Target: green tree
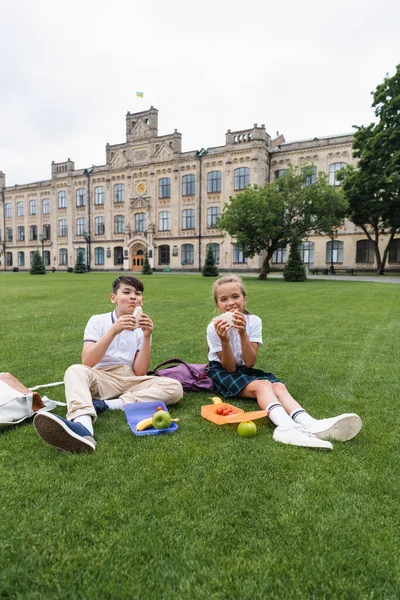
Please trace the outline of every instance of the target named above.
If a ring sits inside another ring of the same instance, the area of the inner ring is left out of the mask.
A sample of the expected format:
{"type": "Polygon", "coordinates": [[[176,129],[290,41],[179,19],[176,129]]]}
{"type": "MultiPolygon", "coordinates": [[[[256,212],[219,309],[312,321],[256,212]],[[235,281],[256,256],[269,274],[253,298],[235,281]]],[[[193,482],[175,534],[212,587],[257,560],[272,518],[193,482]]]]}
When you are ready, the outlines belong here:
{"type": "Polygon", "coordinates": [[[86,273],[87,271],[87,266],[84,260],[83,255],[84,257],[83,252],[79,251],[78,250],[77,255],[76,262],[74,268],[74,273],[86,273]]]}
{"type": "Polygon", "coordinates": [[[400,66],[399,64],[393,77],[387,76],[374,92],[372,106],[378,121],[367,126],[356,127],[352,154],[358,159],[357,169],[350,166],[338,173],[338,179],[342,181],[344,193],[349,203],[348,215],[352,222],[361,228],[367,237],[373,244],[377,266],[377,274],[383,274],[391,244],[395,234],[400,232],[400,66]],[[381,255],[379,241],[383,235],[387,235],[387,243],[381,255]]]}
{"type": "Polygon", "coordinates": [[[251,257],[257,254],[266,253],[258,278],[265,280],[269,269],[269,261],[276,250],[283,248],[293,239],[300,240],[312,233],[324,232],[327,227],[339,226],[347,205],[340,190],[329,185],[326,177],[322,172],[315,183],[308,185],[310,176],[312,172],[310,167],[304,166],[298,171],[292,166],[282,177],[263,187],[249,187],[230,199],[230,203],[225,205],[218,226],[228,232],[243,247],[245,255],[251,257]]]}
{"type": "Polygon", "coordinates": [[[44,263],[42,258],[38,250],[36,250],[33,255],[32,262],[30,270],[30,274],[35,275],[47,274],[46,273],[46,271],[44,263]]]}
{"type": "Polygon", "coordinates": [[[153,273],[153,271],[150,265],[148,256],[148,252],[146,249],[145,256],[143,266],[142,274],[145,275],[152,275],[153,273]]]}
{"type": "Polygon", "coordinates": [[[292,282],[300,282],[306,280],[306,273],[304,265],[301,259],[299,247],[299,243],[297,239],[294,239],[291,241],[289,258],[283,272],[284,280],[292,282]]]}
{"type": "Polygon", "coordinates": [[[211,244],[209,244],[207,248],[206,258],[204,265],[202,269],[202,275],[206,277],[215,277],[219,275],[218,269],[215,263],[214,256],[211,244]]]}

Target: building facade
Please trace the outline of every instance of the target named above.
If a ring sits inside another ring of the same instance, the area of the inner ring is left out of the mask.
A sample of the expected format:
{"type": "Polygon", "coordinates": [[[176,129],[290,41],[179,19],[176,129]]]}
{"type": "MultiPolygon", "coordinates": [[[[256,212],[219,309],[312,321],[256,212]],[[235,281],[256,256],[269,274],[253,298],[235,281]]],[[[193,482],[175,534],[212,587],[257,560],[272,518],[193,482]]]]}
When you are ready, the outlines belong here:
{"type": "MultiPolygon", "coordinates": [[[[5,175],[0,172],[2,199],[0,206],[1,266],[2,270],[29,269],[34,251],[40,249],[47,269],[65,270],[74,266],[79,252],[92,270],[118,270],[141,271],[146,250],[151,266],[157,270],[200,270],[204,263],[208,244],[212,245],[214,256],[220,270],[259,270],[263,256],[246,259],[240,246],[216,228],[216,222],[230,196],[253,184],[262,185],[278,177],[291,165],[311,164],[315,167],[312,179],[321,171],[327,172],[331,184],[336,186],[335,172],[352,161],[352,135],[348,135],[286,143],[282,135],[272,140],[263,125],[244,130],[226,133],[225,145],[182,153],[182,135],[175,130],[171,135],[158,136],[158,110],[152,107],[147,111],[126,115],[126,139],[122,144],[106,145],[106,160],[104,165],[76,170],[72,160],[51,164],[51,180],[6,187],[5,175]]],[[[311,268],[333,264],[350,268],[373,268],[375,257],[364,233],[346,220],[334,241],[322,236],[310,236],[302,245],[303,260],[311,268]]],[[[283,268],[287,257],[287,249],[274,254],[272,267],[283,268]]],[[[400,239],[398,253],[390,256],[395,258],[394,266],[400,266],[400,239]]]]}

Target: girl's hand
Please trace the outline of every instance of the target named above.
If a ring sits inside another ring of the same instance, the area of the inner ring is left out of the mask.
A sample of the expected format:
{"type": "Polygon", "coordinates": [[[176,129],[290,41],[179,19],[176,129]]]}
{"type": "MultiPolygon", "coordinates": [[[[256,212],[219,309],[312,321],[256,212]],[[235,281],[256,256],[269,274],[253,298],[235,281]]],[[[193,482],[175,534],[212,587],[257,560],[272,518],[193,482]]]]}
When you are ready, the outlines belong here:
{"type": "Polygon", "coordinates": [[[245,315],[241,312],[234,312],[233,315],[233,325],[238,331],[240,335],[242,335],[247,332],[246,331],[246,327],[247,323],[245,315]]]}
{"type": "Polygon", "coordinates": [[[138,325],[142,330],[144,334],[145,337],[149,337],[151,335],[154,326],[152,321],[147,315],[143,313],[138,323],[138,325]]]}
{"type": "Polygon", "coordinates": [[[224,320],[222,318],[221,320],[217,320],[214,324],[215,330],[217,334],[220,338],[222,340],[229,340],[229,338],[228,333],[231,326],[224,320]]]}

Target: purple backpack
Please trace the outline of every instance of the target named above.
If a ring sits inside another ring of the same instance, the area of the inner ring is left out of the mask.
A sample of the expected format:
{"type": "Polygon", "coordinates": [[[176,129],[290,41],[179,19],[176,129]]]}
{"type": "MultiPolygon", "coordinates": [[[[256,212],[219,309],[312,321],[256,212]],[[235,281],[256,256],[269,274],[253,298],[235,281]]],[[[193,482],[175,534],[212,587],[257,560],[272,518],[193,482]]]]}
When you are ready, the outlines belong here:
{"type": "Polygon", "coordinates": [[[153,375],[163,377],[168,377],[176,380],[180,382],[185,392],[194,391],[213,391],[213,382],[206,372],[207,365],[203,364],[188,364],[180,359],[175,358],[163,362],[153,370],[148,372],[148,375],[153,375]]]}

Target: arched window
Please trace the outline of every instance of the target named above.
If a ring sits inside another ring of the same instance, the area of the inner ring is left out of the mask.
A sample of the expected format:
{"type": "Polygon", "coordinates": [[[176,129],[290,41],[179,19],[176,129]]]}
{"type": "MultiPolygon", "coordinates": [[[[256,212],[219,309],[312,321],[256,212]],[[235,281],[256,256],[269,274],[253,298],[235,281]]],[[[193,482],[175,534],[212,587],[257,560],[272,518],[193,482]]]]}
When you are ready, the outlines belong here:
{"type": "Polygon", "coordinates": [[[63,248],[62,247],[59,251],[59,265],[62,266],[67,266],[68,262],[68,260],[67,249],[63,248]]]}
{"type": "Polygon", "coordinates": [[[6,266],[13,266],[13,256],[12,252],[6,252],[6,266]]]}
{"type": "Polygon", "coordinates": [[[29,202],[29,215],[36,215],[37,213],[37,204],[35,199],[30,201],[29,202]]]}
{"type": "Polygon", "coordinates": [[[190,195],[194,195],[195,193],[195,175],[191,174],[183,176],[182,181],[182,195],[185,196],[190,195]]]}
{"type": "Polygon", "coordinates": [[[50,199],[48,198],[43,198],[42,201],[42,214],[44,215],[46,214],[50,214],[50,199]]]}
{"type": "Polygon", "coordinates": [[[400,263],[400,238],[395,238],[397,239],[393,239],[390,245],[389,254],[389,263],[400,263]]]}
{"type": "Polygon", "coordinates": [[[208,193],[216,193],[221,192],[221,171],[213,171],[208,173],[207,178],[207,189],[208,193]]]}
{"type": "Polygon", "coordinates": [[[96,187],[95,188],[95,205],[103,205],[104,203],[104,187],[102,186],[98,186],[96,187]]]}
{"type": "Polygon", "coordinates": [[[13,229],[11,227],[7,227],[5,232],[6,236],[6,240],[7,242],[11,242],[13,239],[13,229]]]}
{"type": "Polygon", "coordinates": [[[372,241],[368,239],[362,240],[357,241],[356,254],[356,263],[360,263],[373,264],[375,256],[374,250],[374,246],[372,241]]]}
{"type": "Polygon", "coordinates": [[[167,245],[160,245],[158,249],[158,261],[159,265],[169,265],[170,263],[170,247],[167,245]]]}
{"type": "Polygon", "coordinates": [[[250,169],[246,167],[243,167],[235,169],[234,174],[234,190],[242,190],[246,188],[249,184],[250,182],[250,169]]]}
{"type": "Polygon", "coordinates": [[[145,232],[146,228],[146,213],[137,213],[135,216],[135,228],[136,232],[145,232]]]}
{"type": "Polygon", "coordinates": [[[119,246],[118,246],[114,248],[114,266],[119,266],[123,265],[123,247],[119,246]]]}
{"type": "Polygon", "coordinates": [[[5,206],[5,218],[12,218],[12,207],[11,203],[6,203],[5,206]]]}
{"type": "Polygon", "coordinates": [[[329,241],[326,245],[326,264],[334,264],[343,263],[343,253],[344,243],[341,241],[329,241]]]}
{"type": "Polygon", "coordinates": [[[25,256],[24,252],[20,251],[19,253],[18,251],[18,266],[20,267],[24,267],[25,265],[25,256]]]}
{"type": "Polygon", "coordinates": [[[20,241],[24,241],[25,239],[25,227],[23,226],[18,226],[17,231],[17,240],[20,241]]]}
{"type": "Polygon", "coordinates": [[[76,220],[76,234],[77,236],[81,236],[86,234],[86,219],[83,217],[81,217],[76,220]]]}
{"type": "Polygon", "coordinates": [[[170,178],[161,178],[159,181],[159,197],[160,199],[165,198],[169,198],[170,196],[170,178]]]}
{"type": "Polygon", "coordinates": [[[44,224],[43,227],[43,235],[46,240],[51,240],[51,228],[50,224],[44,224]]]}
{"type": "Polygon", "coordinates": [[[21,200],[20,202],[17,202],[17,216],[19,217],[23,217],[24,215],[24,204],[21,200]]]}
{"type": "Polygon", "coordinates": [[[314,264],[314,242],[308,241],[304,241],[306,242],[302,242],[299,246],[300,255],[303,262],[305,264],[311,265],[314,264]]]}
{"type": "Polygon", "coordinates": [[[33,261],[35,253],[35,251],[30,251],[30,266],[32,266],[33,261]]]}
{"type": "Polygon", "coordinates": [[[114,203],[120,203],[124,201],[124,184],[118,184],[114,185],[114,203]]]}
{"type": "Polygon", "coordinates": [[[59,222],[59,236],[62,237],[66,237],[68,233],[67,222],[67,220],[65,219],[60,219],[59,222]]]}
{"type": "Polygon", "coordinates": [[[95,265],[104,265],[104,248],[102,247],[96,247],[95,250],[95,265]]]}
{"type": "Polygon", "coordinates": [[[216,243],[210,243],[209,245],[208,243],[206,250],[206,255],[208,252],[209,247],[211,247],[215,264],[219,264],[220,260],[220,245],[216,243]]]}
{"type": "MultiPolygon", "coordinates": [[[[311,173],[307,175],[302,186],[303,188],[306,187],[307,187],[315,183],[316,182],[317,172],[317,168],[314,166],[312,166],[311,169],[311,173]]],[[[309,168],[308,166],[307,169],[309,168]]]]}
{"type": "Polygon", "coordinates": [[[221,212],[220,207],[209,207],[207,210],[207,228],[215,228],[221,212]]]}
{"type": "Polygon", "coordinates": [[[170,230],[170,212],[168,211],[161,211],[159,214],[159,230],[162,231],[166,231],[170,230]]]}
{"type": "Polygon", "coordinates": [[[37,226],[35,225],[31,225],[30,228],[30,241],[36,241],[37,239],[37,226]]]}
{"type": "Polygon", "coordinates": [[[185,230],[194,229],[195,225],[195,213],[194,209],[186,209],[182,211],[182,229],[185,230]]]}
{"type": "Polygon", "coordinates": [[[271,260],[272,263],[277,264],[283,264],[287,262],[287,249],[285,246],[284,248],[280,248],[273,253],[271,260]]]}
{"type": "Polygon", "coordinates": [[[233,262],[236,263],[247,263],[247,257],[245,257],[242,245],[237,243],[233,245],[233,262]]]}
{"type": "Polygon", "coordinates": [[[114,218],[114,233],[124,233],[124,216],[122,215],[116,215],[114,218]]]}
{"type": "Polygon", "coordinates": [[[287,169],[279,169],[274,172],[274,179],[278,179],[284,175],[286,173],[287,169]]]}
{"type": "Polygon", "coordinates": [[[43,261],[45,266],[50,266],[50,251],[46,250],[43,253],[43,261]]]}
{"type": "Polygon", "coordinates": [[[95,235],[104,235],[105,231],[105,225],[104,216],[97,216],[99,217],[95,217],[95,235]]]}
{"type": "Polygon", "coordinates": [[[334,163],[329,165],[329,184],[333,186],[338,186],[342,184],[340,182],[336,180],[336,172],[345,167],[346,167],[346,163],[342,162],[337,162],[339,163],[334,163]]]}
{"type": "Polygon", "coordinates": [[[76,260],[78,260],[78,256],[81,256],[84,263],[86,263],[86,252],[85,248],[82,247],[78,247],[76,250],[76,260]]]}
{"type": "Polygon", "coordinates": [[[59,191],[58,194],[58,209],[67,208],[67,195],[66,191],[59,191]]]}
{"type": "Polygon", "coordinates": [[[81,207],[85,206],[85,195],[86,193],[85,188],[80,188],[76,190],[76,205],[77,207],[81,207]]]}
{"type": "Polygon", "coordinates": [[[181,248],[181,257],[182,261],[186,264],[193,264],[194,262],[194,248],[193,244],[183,244],[181,248]]]}

